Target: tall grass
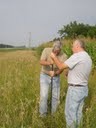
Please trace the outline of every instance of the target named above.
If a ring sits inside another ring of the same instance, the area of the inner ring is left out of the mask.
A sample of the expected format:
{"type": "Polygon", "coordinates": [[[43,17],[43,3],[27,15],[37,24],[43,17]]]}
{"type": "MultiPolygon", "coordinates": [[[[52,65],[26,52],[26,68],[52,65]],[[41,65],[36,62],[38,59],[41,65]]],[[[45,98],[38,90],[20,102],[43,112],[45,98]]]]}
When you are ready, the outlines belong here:
{"type": "MultiPolygon", "coordinates": [[[[40,68],[38,56],[36,52],[37,51],[25,50],[27,51],[21,50],[23,51],[14,51],[0,52],[0,128],[65,128],[66,126],[64,111],[66,93],[67,91],[67,81],[63,74],[61,76],[60,103],[57,111],[52,117],[48,112],[48,116],[44,118],[40,118],[38,110],[39,110],[39,82],[40,68]]],[[[96,72],[94,68],[94,74],[90,74],[89,85],[89,95],[87,99],[86,100],[84,108],[83,124],[82,128],[96,128],[96,88],[95,84],[96,78],[96,72]]],[[[69,53],[67,49],[66,51],[69,53]]]]}
{"type": "Polygon", "coordinates": [[[4,53],[1,58],[0,69],[0,102],[0,123],[1,127],[15,128],[18,127],[30,125],[32,124],[32,118],[36,110],[36,106],[39,96],[37,92],[36,94],[37,90],[39,93],[39,85],[38,81],[39,77],[39,70],[37,64],[38,64],[36,58],[35,58],[33,53],[28,51],[24,52],[20,52],[22,51],[18,52],[4,53]]]}

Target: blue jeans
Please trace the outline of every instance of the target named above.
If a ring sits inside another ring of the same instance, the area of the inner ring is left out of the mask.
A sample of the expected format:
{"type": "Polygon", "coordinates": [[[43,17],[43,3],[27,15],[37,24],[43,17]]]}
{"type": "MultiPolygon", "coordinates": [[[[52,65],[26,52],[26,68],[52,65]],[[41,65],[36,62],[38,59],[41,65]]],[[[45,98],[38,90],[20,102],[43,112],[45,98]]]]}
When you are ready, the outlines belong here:
{"type": "Polygon", "coordinates": [[[88,86],[82,87],[77,87],[69,86],[68,89],[67,95],[66,97],[65,110],[66,124],[67,122],[66,126],[67,124],[67,128],[77,128],[80,123],[80,122],[82,118],[82,111],[84,103],[84,100],[87,95],[88,97],[88,86]]]}
{"type": "MultiPolygon", "coordinates": [[[[47,108],[48,106],[47,107],[48,94],[49,88],[51,85],[51,77],[46,74],[42,73],[40,75],[40,106],[39,111],[41,115],[45,114],[45,116],[47,112],[47,108]]],[[[52,98],[51,102],[52,106],[51,111],[53,114],[56,110],[59,102],[60,92],[60,76],[55,76],[57,77],[53,77],[53,81],[52,92],[52,98]]]]}

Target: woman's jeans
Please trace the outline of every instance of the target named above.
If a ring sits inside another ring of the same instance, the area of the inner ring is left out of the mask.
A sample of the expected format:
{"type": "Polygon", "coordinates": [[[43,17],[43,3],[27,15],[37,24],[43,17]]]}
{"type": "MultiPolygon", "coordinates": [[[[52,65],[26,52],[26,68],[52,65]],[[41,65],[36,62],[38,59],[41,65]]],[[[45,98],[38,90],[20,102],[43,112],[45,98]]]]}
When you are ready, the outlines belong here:
{"type": "Polygon", "coordinates": [[[84,100],[87,95],[88,97],[88,86],[78,87],[69,86],[68,89],[67,95],[66,97],[65,110],[65,114],[67,126],[67,128],[77,128],[80,123],[80,122],[82,118],[82,111],[84,103],[84,100]]]}
{"type": "Polygon", "coordinates": [[[52,86],[52,92],[51,105],[52,103],[51,113],[54,113],[56,110],[59,102],[60,92],[60,76],[53,77],[53,83],[52,81],[53,85],[51,85],[51,77],[49,75],[42,73],[40,75],[40,106],[39,111],[41,115],[46,115],[48,107],[47,104],[48,97],[49,87],[52,86]]]}

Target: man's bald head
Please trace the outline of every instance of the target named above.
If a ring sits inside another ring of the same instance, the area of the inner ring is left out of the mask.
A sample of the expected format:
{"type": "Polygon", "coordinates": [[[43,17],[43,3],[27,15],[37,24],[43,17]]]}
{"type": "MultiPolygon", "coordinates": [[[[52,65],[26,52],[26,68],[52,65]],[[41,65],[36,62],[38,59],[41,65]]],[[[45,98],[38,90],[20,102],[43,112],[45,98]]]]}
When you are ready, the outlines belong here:
{"type": "Polygon", "coordinates": [[[73,44],[72,50],[73,52],[74,53],[82,51],[86,50],[85,49],[85,42],[82,40],[78,39],[74,41],[73,44]]]}

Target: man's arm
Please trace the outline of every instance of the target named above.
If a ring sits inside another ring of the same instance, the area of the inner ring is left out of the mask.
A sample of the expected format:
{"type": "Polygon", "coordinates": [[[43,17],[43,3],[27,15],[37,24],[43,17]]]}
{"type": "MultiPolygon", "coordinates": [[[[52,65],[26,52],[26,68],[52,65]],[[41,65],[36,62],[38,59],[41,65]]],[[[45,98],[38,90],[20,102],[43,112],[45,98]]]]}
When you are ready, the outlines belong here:
{"type": "MultiPolygon", "coordinates": [[[[40,64],[44,66],[52,66],[53,62],[52,60],[50,61],[44,60],[40,60],[40,64]]],[[[52,71],[49,71],[43,70],[43,72],[52,77],[55,75],[55,72],[51,70],[52,71]]]]}
{"type": "Polygon", "coordinates": [[[51,71],[46,71],[44,70],[43,72],[52,77],[56,76],[62,73],[63,71],[63,70],[51,71]]]}
{"type": "Polygon", "coordinates": [[[59,69],[59,70],[63,70],[67,68],[68,68],[68,64],[67,66],[66,64],[59,61],[57,57],[56,57],[54,53],[51,53],[51,57],[52,59],[59,69]]]}
{"type": "Polygon", "coordinates": [[[63,71],[64,70],[57,70],[56,72],[55,70],[54,76],[61,74],[63,71]]]}
{"type": "Polygon", "coordinates": [[[45,66],[52,65],[52,63],[48,61],[44,60],[40,60],[40,64],[45,66]]]}

